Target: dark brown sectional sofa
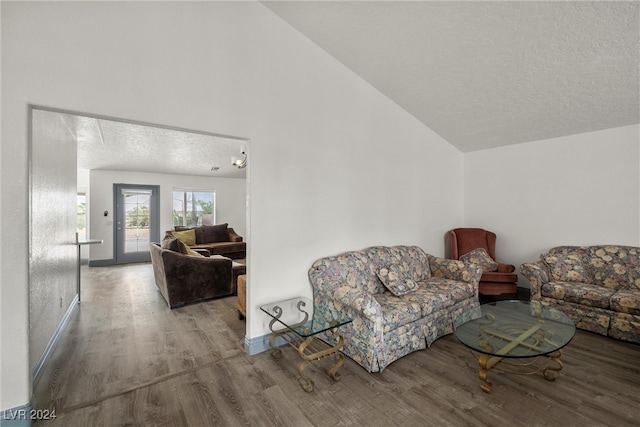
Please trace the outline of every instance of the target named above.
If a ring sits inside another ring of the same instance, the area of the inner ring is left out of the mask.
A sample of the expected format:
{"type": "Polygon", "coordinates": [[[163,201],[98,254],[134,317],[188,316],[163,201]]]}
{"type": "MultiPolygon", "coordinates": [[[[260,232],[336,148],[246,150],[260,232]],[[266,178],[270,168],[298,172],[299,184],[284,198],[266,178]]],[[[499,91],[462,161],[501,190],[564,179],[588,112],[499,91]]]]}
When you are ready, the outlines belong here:
{"type": "Polygon", "coordinates": [[[191,303],[209,299],[233,295],[235,291],[235,286],[232,279],[232,259],[220,256],[205,257],[197,255],[188,255],[186,247],[177,239],[168,237],[163,240],[162,245],[154,242],[149,244],[156,285],[171,309],[191,303]]]}
{"type": "Polygon", "coordinates": [[[207,249],[211,255],[222,255],[229,258],[236,259],[241,259],[246,258],[246,242],[243,241],[243,237],[239,235],[226,223],[222,224],[210,225],[205,225],[194,227],[186,227],[176,226],[175,230],[167,231],[167,234],[171,234],[181,239],[192,249],[207,249]]]}

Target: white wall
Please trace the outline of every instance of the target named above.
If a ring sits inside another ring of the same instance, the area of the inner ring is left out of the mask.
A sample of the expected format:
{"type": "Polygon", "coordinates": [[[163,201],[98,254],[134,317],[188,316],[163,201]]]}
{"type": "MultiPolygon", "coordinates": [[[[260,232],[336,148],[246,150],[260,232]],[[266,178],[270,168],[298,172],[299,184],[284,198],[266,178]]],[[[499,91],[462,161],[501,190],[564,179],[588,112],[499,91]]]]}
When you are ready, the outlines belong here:
{"type": "Polygon", "coordinates": [[[34,110],[32,114],[33,119],[31,155],[31,187],[30,232],[31,252],[29,257],[30,291],[30,313],[29,368],[31,372],[39,365],[57,328],[77,294],[77,248],[74,244],[76,240],[77,220],[76,202],[77,198],[76,143],[67,130],[56,126],[56,119],[51,113],[34,110]]]}
{"type": "Polygon", "coordinates": [[[90,175],[90,198],[89,202],[91,223],[90,235],[91,239],[102,239],[104,244],[91,246],[90,261],[103,260],[111,260],[114,256],[113,228],[114,216],[113,183],[141,185],[160,185],[160,190],[159,198],[160,202],[160,240],[164,237],[164,231],[172,229],[172,193],[174,188],[201,190],[214,190],[216,194],[216,223],[228,223],[240,236],[246,237],[246,179],[217,178],[213,177],[147,173],[127,171],[91,170],[90,175]],[[104,210],[110,212],[106,218],[103,214],[104,210]]]}
{"type": "Polygon", "coordinates": [[[30,374],[28,364],[27,199],[27,107],[29,103],[79,112],[250,138],[248,205],[249,289],[247,337],[256,337],[267,333],[267,321],[256,308],[259,304],[288,296],[312,294],[306,270],[317,257],[376,244],[414,243],[437,255],[443,255],[445,231],[463,223],[463,155],[259,4],[251,2],[38,2],[2,2],[2,93],[1,202],[0,221],[3,244],[12,248],[1,252],[1,361],[0,410],[27,404],[30,396],[30,374]]]}
{"type": "MultiPolygon", "coordinates": [[[[465,226],[489,229],[498,235],[496,253],[500,261],[519,265],[525,262],[538,260],[540,255],[553,246],[570,245],[618,244],[640,246],[640,152],[640,130],[638,125],[629,126],[469,153],[465,154],[465,226]]],[[[518,285],[526,287],[530,284],[520,275],[518,285]]]]}

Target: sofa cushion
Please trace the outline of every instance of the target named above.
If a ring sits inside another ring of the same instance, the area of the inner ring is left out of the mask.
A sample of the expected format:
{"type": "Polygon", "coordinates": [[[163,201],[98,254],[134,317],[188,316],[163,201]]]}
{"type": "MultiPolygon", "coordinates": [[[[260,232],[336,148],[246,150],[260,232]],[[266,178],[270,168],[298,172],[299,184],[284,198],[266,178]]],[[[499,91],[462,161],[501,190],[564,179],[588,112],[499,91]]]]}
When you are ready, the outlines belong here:
{"type": "Polygon", "coordinates": [[[205,225],[201,226],[203,233],[203,243],[227,242],[230,241],[229,236],[228,227],[228,223],[223,224],[209,225],[205,225]]]}
{"type": "Polygon", "coordinates": [[[430,277],[425,281],[419,283],[419,287],[413,292],[404,295],[399,298],[405,301],[409,301],[414,302],[420,305],[422,317],[425,317],[465,300],[475,297],[475,288],[471,283],[442,278],[430,277]]]}
{"type": "Polygon", "coordinates": [[[357,266],[359,277],[361,278],[364,291],[369,294],[376,294],[383,293],[387,290],[377,275],[378,269],[394,264],[394,258],[391,254],[389,247],[381,246],[375,246],[369,247],[360,251],[354,251],[353,254],[360,260],[362,264],[357,266]]]}
{"type": "Polygon", "coordinates": [[[195,230],[193,229],[187,229],[189,230],[177,231],[172,231],[171,234],[178,239],[185,243],[186,245],[191,246],[196,244],[196,237],[195,230]]]}
{"type": "Polygon", "coordinates": [[[608,309],[610,306],[611,297],[615,291],[602,286],[595,285],[587,283],[552,281],[542,285],[541,290],[541,294],[545,297],[552,298],[583,305],[608,309]]]}
{"type": "Polygon", "coordinates": [[[166,249],[176,252],[180,252],[180,247],[179,249],[178,242],[179,240],[171,235],[172,234],[167,233],[167,234],[163,239],[161,243],[161,248],[166,249]]]}
{"type": "Polygon", "coordinates": [[[246,250],[246,242],[216,242],[218,243],[197,244],[191,247],[194,249],[206,249],[213,255],[217,254],[222,255],[232,255],[236,253],[244,253],[246,250]]]}
{"type": "Polygon", "coordinates": [[[379,269],[377,273],[378,276],[384,285],[390,292],[396,296],[400,296],[417,289],[418,285],[414,278],[413,271],[409,272],[403,266],[396,264],[394,264],[387,267],[379,269]]]}
{"type": "Polygon", "coordinates": [[[611,309],[618,312],[626,313],[636,315],[640,315],[640,291],[636,290],[619,290],[612,295],[611,300],[611,309]]]}
{"type": "Polygon", "coordinates": [[[420,305],[414,302],[401,299],[389,292],[379,293],[372,296],[378,303],[381,309],[383,320],[383,328],[384,332],[388,332],[402,326],[420,319],[421,315],[421,309],[420,305]]]}
{"type": "Polygon", "coordinates": [[[480,265],[483,269],[484,272],[492,272],[498,270],[498,263],[492,259],[484,248],[477,248],[459,257],[460,260],[480,265]]]}
{"type": "Polygon", "coordinates": [[[575,282],[588,283],[590,282],[590,278],[579,256],[575,254],[543,254],[541,257],[542,261],[546,264],[549,270],[552,280],[564,282],[575,282]]]}
{"type": "Polygon", "coordinates": [[[517,275],[513,273],[493,272],[483,272],[481,277],[481,281],[485,282],[502,283],[517,283],[517,275]]]}
{"type": "Polygon", "coordinates": [[[188,246],[181,240],[179,239],[178,238],[176,243],[178,247],[178,251],[177,252],[187,255],[189,255],[189,246],[188,246]]]}
{"type": "Polygon", "coordinates": [[[388,247],[389,255],[393,261],[389,262],[392,264],[401,266],[403,270],[412,276],[414,281],[418,282],[423,281],[430,277],[429,261],[425,252],[420,248],[416,246],[394,246],[389,248],[388,247]]]}
{"type": "Polygon", "coordinates": [[[640,289],[640,281],[636,282],[640,277],[640,255],[639,248],[633,247],[610,245],[605,246],[593,246],[586,248],[586,252],[587,266],[591,271],[594,278],[593,283],[605,286],[611,289],[640,289]]]}

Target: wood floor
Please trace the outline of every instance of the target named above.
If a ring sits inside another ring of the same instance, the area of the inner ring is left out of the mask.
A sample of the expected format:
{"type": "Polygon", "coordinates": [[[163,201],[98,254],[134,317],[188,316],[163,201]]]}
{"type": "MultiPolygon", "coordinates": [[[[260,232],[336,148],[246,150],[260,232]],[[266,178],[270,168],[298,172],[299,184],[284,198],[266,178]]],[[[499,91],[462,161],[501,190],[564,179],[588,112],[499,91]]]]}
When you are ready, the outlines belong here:
{"type": "Polygon", "coordinates": [[[350,359],[345,359],[340,382],[334,382],[325,373],[330,360],[306,369],[315,382],[315,391],[304,393],[296,380],[298,362],[297,355],[291,347],[283,347],[283,358],[275,362],[268,352],[249,357],[243,350],[245,323],[238,319],[235,296],[169,310],[153,283],[151,264],[135,264],[127,266],[83,268],[83,300],[34,391],[33,408],[56,410],[56,420],[36,422],[38,426],[414,426],[640,426],[640,346],[580,331],[563,353],[564,368],[555,382],[547,382],[541,375],[519,376],[490,372],[493,388],[492,395],[481,392],[474,358],[453,336],[442,337],[427,350],[414,353],[392,364],[382,373],[370,374],[350,359]]]}

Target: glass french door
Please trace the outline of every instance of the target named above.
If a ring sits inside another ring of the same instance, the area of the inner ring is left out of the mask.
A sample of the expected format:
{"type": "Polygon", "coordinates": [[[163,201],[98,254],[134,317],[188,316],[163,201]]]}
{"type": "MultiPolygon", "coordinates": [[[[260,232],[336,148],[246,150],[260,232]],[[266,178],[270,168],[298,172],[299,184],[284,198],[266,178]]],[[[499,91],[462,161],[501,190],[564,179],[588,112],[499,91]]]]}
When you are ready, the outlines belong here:
{"type": "Polygon", "coordinates": [[[114,199],[116,203],[115,246],[115,260],[116,264],[150,261],[149,242],[154,241],[159,242],[159,186],[119,184],[114,184],[114,199]]]}

